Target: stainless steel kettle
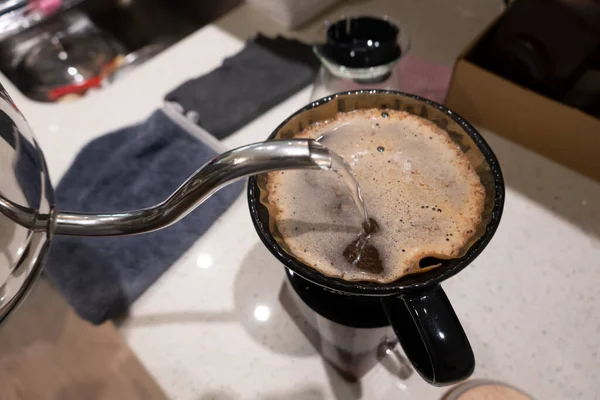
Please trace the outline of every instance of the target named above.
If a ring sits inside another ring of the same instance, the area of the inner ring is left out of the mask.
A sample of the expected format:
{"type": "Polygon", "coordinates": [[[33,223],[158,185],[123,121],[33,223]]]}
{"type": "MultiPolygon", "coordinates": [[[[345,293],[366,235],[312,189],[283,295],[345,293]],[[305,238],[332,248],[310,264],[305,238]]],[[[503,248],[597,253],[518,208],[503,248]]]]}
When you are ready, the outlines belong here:
{"type": "Polygon", "coordinates": [[[95,214],[59,211],[54,206],[53,192],[43,154],[36,142],[27,123],[2,86],[0,86],[0,323],[20,303],[38,277],[54,235],[108,236],[137,234],[157,230],[177,222],[223,186],[250,175],[281,169],[330,169],[332,163],[329,151],[322,145],[312,140],[276,140],[247,145],[219,155],[198,170],[168,198],[156,206],[144,209],[103,214],[95,214]]]}

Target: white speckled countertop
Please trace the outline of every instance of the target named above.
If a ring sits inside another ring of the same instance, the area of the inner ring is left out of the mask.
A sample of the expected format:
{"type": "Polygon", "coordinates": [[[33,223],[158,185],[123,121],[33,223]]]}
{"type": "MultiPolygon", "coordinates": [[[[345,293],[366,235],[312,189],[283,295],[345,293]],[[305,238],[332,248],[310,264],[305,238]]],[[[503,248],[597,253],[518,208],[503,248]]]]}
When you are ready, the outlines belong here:
{"type": "MultiPolygon", "coordinates": [[[[539,399],[600,399],[598,376],[600,369],[599,343],[600,333],[600,185],[488,132],[483,131],[499,158],[508,185],[504,218],[494,239],[477,261],[443,285],[470,339],[478,363],[474,376],[504,381],[521,388],[539,399]]],[[[176,399],[437,399],[447,390],[426,385],[416,374],[405,380],[393,376],[378,364],[359,383],[346,383],[326,364],[284,310],[278,298],[284,276],[283,268],[259,242],[250,220],[244,195],[137,301],[120,328],[126,340],[165,391],[176,399]],[[264,311],[259,319],[253,316],[258,305],[264,311]]],[[[18,93],[8,82],[7,89],[30,122],[47,157],[54,184],[58,181],[82,146],[92,138],[118,127],[143,119],[161,104],[162,95],[179,83],[217,67],[223,58],[240,50],[244,43],[214,26],[207,26],[141,67],[111,87],[72,104],[46,105],[32,102],[18,93]]],[[[229,147],[264,139],[279,122],[309,101],[307,88],[240,130],[224,142],[229,147]]]]}

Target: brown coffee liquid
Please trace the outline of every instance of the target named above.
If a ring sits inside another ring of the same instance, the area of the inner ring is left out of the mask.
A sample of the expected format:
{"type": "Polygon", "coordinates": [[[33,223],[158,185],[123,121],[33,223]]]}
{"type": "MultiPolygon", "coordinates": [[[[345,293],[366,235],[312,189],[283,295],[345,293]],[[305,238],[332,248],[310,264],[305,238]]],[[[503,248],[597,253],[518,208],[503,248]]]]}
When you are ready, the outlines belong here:
{"type": "Polygon", "coordinates": [[[332,120],[311,125],[295,137],[317,139],[342,157],[350,167],[360,186],[360,192],[373,222],[365,229],[365,216],[356,206],[354,200],[343,179],[338,175],[316,170],[280,171],[268,174],[266,186],[271,213],[288,251],[303,262],[326,275],[352,281],[390,282],[419,269],[419,261],[426,257],[449,258],[458,256],[473,235],[481,219],[485,193],[478,176],[464,154],[445,132],[430,121],[400,111],[371,109],[339,114],[332,120]]]}

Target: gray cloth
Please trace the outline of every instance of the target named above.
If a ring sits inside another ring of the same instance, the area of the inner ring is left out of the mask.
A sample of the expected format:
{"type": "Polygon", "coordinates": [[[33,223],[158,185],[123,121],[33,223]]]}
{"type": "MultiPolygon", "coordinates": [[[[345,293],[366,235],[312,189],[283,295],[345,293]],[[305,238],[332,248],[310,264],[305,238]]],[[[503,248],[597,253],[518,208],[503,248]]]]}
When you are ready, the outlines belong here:
{"type": "MultiPolygon", "coordinates": [[[[48,274],[76,311],[84,318],[97,324],[118,316],[192,245],[230,205],[242,190],[243,183],[239,182],[221,189],[193,212],[171,227],[155,232],[136,236],[98,238],[55,236],[46,268],[48,274]]],[[[143,123],[108,134],[90,142],[78,155],[56,189],[56,201],[59,209],[87,212],[123,211],[151,206],[165,199],[196,170],[218,153],[209,146],[191,135],[162,111],[157,111],[143,123]]]]}
{"type": "Polygon", "coordinates": [[[186,115],[192,115],[196,123],[218,138],[224,138],[243,126],[262,113],[283,101],[296,92],[313,82],[319,67],[319,63],[309,46],[301,42],[280,37],[273,39],[258,35],[255,39],[248,41],[244,49],[235,55],[224,60],[222,66],[203,76],[188,81],[167,94],[165,100],[181,105],[186,115]]]}

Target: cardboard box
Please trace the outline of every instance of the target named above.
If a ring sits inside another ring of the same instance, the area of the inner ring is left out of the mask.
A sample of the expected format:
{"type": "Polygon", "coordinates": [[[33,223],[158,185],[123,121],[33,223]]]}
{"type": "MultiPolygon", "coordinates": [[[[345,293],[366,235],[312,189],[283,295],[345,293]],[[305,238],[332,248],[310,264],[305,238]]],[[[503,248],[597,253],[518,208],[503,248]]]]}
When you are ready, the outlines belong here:
{"type": "Polygon", "coordinates": [[[472,63],[467,58],[478,42],[498,23],[497,19],[493,24],[468,46],[459,57],[455,65],[449,90],[446,99],[446,105],[472,123],[485,128],[531,149],[564,165],[600,181],[600,120],[579,110],[565,105],[525,88],[472,63]]]}

